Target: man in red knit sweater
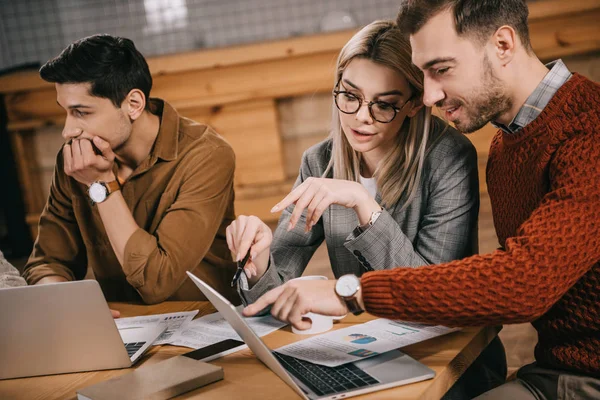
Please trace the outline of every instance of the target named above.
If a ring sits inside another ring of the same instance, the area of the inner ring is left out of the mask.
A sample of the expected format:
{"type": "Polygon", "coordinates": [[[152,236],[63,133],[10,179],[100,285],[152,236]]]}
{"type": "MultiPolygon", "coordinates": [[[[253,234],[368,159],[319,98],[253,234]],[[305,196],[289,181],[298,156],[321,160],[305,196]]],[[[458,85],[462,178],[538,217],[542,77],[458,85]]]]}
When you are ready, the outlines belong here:
{"type": "Polygon", "coordinates": [[[534,54],[530,44],[527,23],[528,10],[524,0],[403,0],[397,23],[411,36],[414,63],[423,70],[425,78],[424,104],[438,106],[457,127],[466,133],[475,131],[492,121],[499,129],[491,145],[487,171],[487,181],[495,225],[501,248],[491,254],[479,255],[441,265],[370,272],[361,277],[343,276],[336,281],[292,281],[269,292],[244,310],[244,315],[253,315],[272,303],[271,314],[304,330],[311,324],[301,317],[308,312],[335,315],[364,310],[381,317],[452,326],[493,325],[531,322],[537,331],[539,340],[535,350],[536,363],[520,368],[516,379],[480,396],[485,399],[600,399],[600,86],[576,73],[572,74],[560,60],[544,66],[534,54]]]}

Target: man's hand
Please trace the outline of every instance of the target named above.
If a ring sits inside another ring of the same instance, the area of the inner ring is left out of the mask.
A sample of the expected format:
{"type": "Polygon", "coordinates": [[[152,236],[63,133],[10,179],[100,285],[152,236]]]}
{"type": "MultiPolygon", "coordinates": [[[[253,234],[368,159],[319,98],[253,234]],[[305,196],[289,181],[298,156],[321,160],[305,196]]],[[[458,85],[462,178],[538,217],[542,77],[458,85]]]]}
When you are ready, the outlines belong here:
{"type": "Polygon", "coordinates": [[[75,139],[63,146],[64,171],[67,175],[88,186],[97,181],[109,182],[116,179],[112,170],[114,162],[115,156],[108,142],[95,135],[92,140],[85,138],[75,139]],[[92,141],[101,153],[101,155],[96,155],[92,146],[92,141]]]}
{"type": "Polygon", "coordinates": [[[243,315],[248,317],[256,314],[268,306],[272,304],[271,313],[274,317],[282,321],[292,324],[296,329],[303,330],[310,329],[312,322],[308,319],[303,319],[302,316],[310,312],[324,315],[335,316],[344,316],[348,311],[346,304],[335,292],[335,288],[336,280],[304,281],[298,281],[292,280],[281,286],[271,290],[262,296],[254,303],[246,307],[243,311],[243,315]]]}

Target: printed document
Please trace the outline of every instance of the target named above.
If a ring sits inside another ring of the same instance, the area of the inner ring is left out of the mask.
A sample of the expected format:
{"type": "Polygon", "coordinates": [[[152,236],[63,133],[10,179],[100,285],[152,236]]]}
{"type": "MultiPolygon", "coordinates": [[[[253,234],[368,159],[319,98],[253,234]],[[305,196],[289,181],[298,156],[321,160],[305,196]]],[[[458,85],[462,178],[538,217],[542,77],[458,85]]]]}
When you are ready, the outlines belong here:
{"type": "Polygon", "coordinates": [[[115,322],[119,330],[135,328],[145,328],[152,329],[159,325],[163,326],[165,330],[155,341],[153,345],[169,344],[174,333],[181,329],[184,325],[188,323],[198,314],[199,310],[194,311],[159,314],[115,319],[115,322]]]}
{"type": "MultiPolygon", "coordinates": [[[[235,331],[223,317],[217,312],[199,318],[187,324],[173,335],[170,342],[171,345],[182,346],[197,349],[228,339],[242,340],[235,331]]],[[[287,324],[276,319],[269,314],[264,316],[256,317],[243,317],[250,327],[258,336],[262,337],[279,329],[287,324]]],[[[237,306],[238,312],[242,312],[243,306],[237,306]]]]}
{"type": "Polygon", "coordinates": [[[277,352],[317,364],[333,367],[375,356],[393,350],[452,332],[459,330],[457,327],[453,329],[442,326],[432,326],[385,319],[376,319],[376,320],[316,336],[276,349],[277,352]]]}

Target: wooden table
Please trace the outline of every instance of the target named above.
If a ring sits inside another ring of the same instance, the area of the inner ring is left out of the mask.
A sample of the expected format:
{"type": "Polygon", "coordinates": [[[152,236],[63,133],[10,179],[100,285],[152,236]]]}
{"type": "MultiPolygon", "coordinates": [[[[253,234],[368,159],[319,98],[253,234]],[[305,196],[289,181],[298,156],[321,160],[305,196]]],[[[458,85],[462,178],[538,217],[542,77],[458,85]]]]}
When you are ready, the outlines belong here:
{"type": "MultiPolygon", "coordinates": [[[[444,394],[498,332],[496,328],[469,328],[402,349],[406,353],[433,369],[436,373],[435,379],[360,396],[360,398],[395,399],[440,399],[444,394]]],[[[204,399],[294,399],[298,396],[282,381],[256,358],[250,350],[247,349],[210,362],[224,367],[224,380],[190,392],[177,398],[186,399],[199,398],[204,399]]],[[[129,369],[115,370],[36,377],[0,381],[0,399],[75,399],[77,389],[129,372],[129,369]]],[[[198,317],[215,311],[209,302],[166,302],[161,304],[149,306],[120,303],[110,303],[111,308],[121,311],[123,317],[182,311],[200,310],[198,317]]],[[[192,350],[187,348],[166,345],[154,347],[136,364],[136,368],[155,363],[192,350]]],[[[292,334],[290,327],[286,327],[263,338],[269,348],[276,348],[305,338],[305,336],[292,334]]],[[[364,314],[358,317],[350,315],[334,325],[335,330],[373,319],[373,316],[364,314]]]]}

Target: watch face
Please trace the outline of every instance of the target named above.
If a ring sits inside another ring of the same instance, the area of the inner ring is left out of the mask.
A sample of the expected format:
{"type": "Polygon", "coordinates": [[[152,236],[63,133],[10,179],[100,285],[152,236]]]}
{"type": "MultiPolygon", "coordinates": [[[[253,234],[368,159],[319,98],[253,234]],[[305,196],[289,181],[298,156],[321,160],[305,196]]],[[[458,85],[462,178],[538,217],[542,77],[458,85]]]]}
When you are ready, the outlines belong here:
{"type": "Polygon", "coordinates": [[[89,195],[92,200],[96,203],[99,203],[105,200],[107,196],[107,190],[102,184],[95,182],[90,186],[89,191],[89,195]]]}
{"type": "Polygon", "coordinates": [[[344,297],[350,297],[355,295],[359,287],[360,283],[359,279],[353,275],[344,275],[337,280],[336,287],[336,291],[339,296],[344,297]]]}

